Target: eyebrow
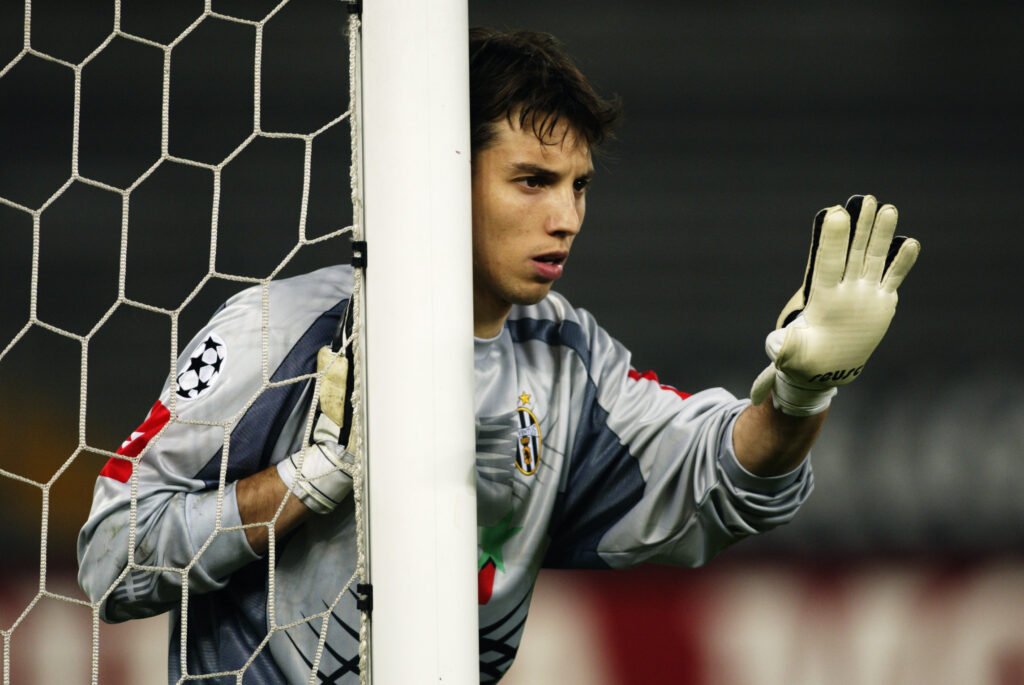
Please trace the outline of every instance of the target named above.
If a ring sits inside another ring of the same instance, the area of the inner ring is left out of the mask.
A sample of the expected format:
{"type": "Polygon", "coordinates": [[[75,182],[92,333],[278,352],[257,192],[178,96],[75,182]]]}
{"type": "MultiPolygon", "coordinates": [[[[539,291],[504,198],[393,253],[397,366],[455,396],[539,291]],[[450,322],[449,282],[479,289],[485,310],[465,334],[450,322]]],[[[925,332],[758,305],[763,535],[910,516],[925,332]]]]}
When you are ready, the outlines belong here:
{"type": "MultiPolygon", "coordinates": [[[[516,172],[525,173],[546,178],[559,178],[562,174],[550,169],[536,164],[524,162],[517,162],[509,165],[510,169],[516,172]]],[[[595,168],[591,167],[577,178],[584,178],[589,179],[593,177],[595,168]]]]}

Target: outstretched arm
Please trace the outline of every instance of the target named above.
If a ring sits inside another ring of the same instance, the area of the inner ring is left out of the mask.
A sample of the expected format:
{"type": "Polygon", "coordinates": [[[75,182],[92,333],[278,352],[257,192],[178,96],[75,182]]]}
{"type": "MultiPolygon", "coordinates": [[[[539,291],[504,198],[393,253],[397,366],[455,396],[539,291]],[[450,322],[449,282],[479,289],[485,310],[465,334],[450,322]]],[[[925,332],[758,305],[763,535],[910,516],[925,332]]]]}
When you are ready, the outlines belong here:
{"type": "Polygon", "coordinates": [[[748,406],[737,418],[733,431],[733,446],[737,459],[746,470],[758,476],[769,477],[789,473],[798,467],[807,456],[823,425],[828,410],[809,417],[796,417],[787,415],[774,407],[771,402],[748,406]]]}
{"type": "Polygon", "coordinates": [[[898,213],[893,205],[880,206],[871,195],[850,197],[845,207],[837,206],[820,211],[814,221],[811,246],[803,285],[784,307],[775,329],[766,339],[766,350],[772,362],[756,379],[751,390],[752,405],[738,417],[733,436],[734,449],[742,465],[759,476],[779,475],[797,467],[806,456],[820,430],[837,387],[852,382],[863,370],[871,354],[884,336],[895,313],[898,288],[916,261],[921,245],[915,240],[895,235],[898,213]],[[770,394],[772,402],[763,402],[770,394]]]}

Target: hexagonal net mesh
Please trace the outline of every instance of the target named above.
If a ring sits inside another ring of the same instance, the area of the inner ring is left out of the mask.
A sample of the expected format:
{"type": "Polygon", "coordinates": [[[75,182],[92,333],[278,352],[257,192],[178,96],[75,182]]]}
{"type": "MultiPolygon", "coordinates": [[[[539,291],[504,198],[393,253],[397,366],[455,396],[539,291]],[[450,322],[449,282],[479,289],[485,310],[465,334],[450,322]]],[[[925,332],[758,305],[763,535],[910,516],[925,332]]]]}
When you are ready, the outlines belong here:
{"type": "MultiPolygon", "coordinates": [[[[104,3],[51,2],[42,4],[2,9],[0,40],[0,142],[6,156],[0,175],[0,270],[5,293],[0,309],[0,406],[11,408],[0,422],[0,517],[8,523],[0,574],[12,588],[22,579],[25,593],[0,591],[3,681],[58,682],[37,657],[40,607],[55,604],[81,615],[83,664],[92,682],[136,682],[107,658],[106,622],[172,611],[171,671],[180,681],[239,682],[259,672],[274,643],[304,633],[309,680],[365,674],[367,621],[359,603],[358,625],[338,625],[341,603],[358,600],[357,587],[366,580],[362,463],[361,270],[334,266],[348,260],[351,240],[362,240],[358,110],[359,18],[338,0],[217,1],[155,5],[120,0],[104,3]],[[275,299],[279,282],[314,271],[345,275],[345,306],[335,306],[331,333],[353,359],[352,424],[353,534],[358,549],[331,601],[299,617],[277,609],[297,587],[282,587],[278,569],[287,544],[273,533],[285,499],[271,520],[246,524],[230,517],[233,482],[275,461],[271,437],[290,433],[309,444],[320,385],[317,369],[274,356],[280,329],[297,315],[275,299]],[[226,670],[204,671],[189,639],[217,614],[194,611],[207,592],[227,586],[227,577],[199,582],[222,539],[265,526],[270,550],[240,571],[266,600],[252,615],[265,617],[264,632],[226,670]],[[213,359],[194,353],[205,324],[226,297],[247,298],[259,332],[253,392],[220,417],[188,413],[187,404],[231,369],[222,340],[213,359]],[[154,473],[204,484],[214,514],[189,558],[162,562],[145,525],[154,514],[139,501],[156,487],[147,478],[154,473]],[[107,557],[124,559],[111,583],[82,592],[64,578],[75,573],[73,538],[86,519],[104,515],[103,506],[118,508],[127,532],[112,535],[107,557]],[[200,473],[168,475],[156,461],[174,458],[160,444],[172,430],[216,437],[200,473]],[[119,505],[93,503],[93,483],[114,482],[127,493],[119,505]],[[127,419],[149,404],[162,382],[165,389],[142,426],[121,444],[127,419]],[[327,642],[328,630],[350,632],[353,654],[338,656],[327,642]],[[113,609],[139,594],[145,609],[113,609]],[[252,463],[227,458],[232,452],[257,454],[252,463]],[[291,407],[269,418],[261,413],[267,405],[291,407]],[[267,419],[272,433],[249,430],[267,419]],[[352,318],[351,331],[336,326],[342,317],[352,318]]],[[[161,681],[165,663],[150,664],[161,681]]]]}

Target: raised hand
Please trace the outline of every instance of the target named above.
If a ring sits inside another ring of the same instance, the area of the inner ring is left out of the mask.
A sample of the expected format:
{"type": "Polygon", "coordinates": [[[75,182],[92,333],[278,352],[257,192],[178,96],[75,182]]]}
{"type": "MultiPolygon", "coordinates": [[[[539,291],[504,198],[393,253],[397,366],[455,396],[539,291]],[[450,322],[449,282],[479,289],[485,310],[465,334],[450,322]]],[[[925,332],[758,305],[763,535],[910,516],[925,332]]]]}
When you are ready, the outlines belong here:
{"type": "Polygon", "coordinates": [[[803,285],[782,310],[775,330],[766,338],[766,350],[772,362],[756,379],[750,392],[753,404],[760,404],[771,390],[775,406],[787,414],[805,416],[819,413],[828,407],[837,387],[851,382],[861,374],[870,356],[886,333],[895,311],[898,298],[897,290],[915,263],[920,250],[920,242],[894,234],[898,217],[896,207],[887,204],[880,207],[873,196],[851,196],[845,207],[836,206],[821,210],[814,219],[811,245],[803,285]]]}

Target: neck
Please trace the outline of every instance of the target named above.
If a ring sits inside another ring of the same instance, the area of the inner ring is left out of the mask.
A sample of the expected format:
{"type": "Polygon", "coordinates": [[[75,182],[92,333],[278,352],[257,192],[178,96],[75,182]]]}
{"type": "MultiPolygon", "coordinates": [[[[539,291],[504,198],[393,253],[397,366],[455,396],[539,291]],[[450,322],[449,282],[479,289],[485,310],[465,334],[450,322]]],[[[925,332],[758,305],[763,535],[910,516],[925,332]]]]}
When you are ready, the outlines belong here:
{"type": "Polygon", "coordinates": [[[511,305],[487,301],[474,293],[474,335],[478,338],[488,339],[497,336],[501,331],[511,311],[511,305]]]}
{"type": "Polygon", "coordinates": [[[507,318],[507,315],[497,319],[488,319],[484,321],[475,318],[474,323],[474,333],[475,337],[483,339],[488,339],[496,337],[501,331],[507,318]]]}

